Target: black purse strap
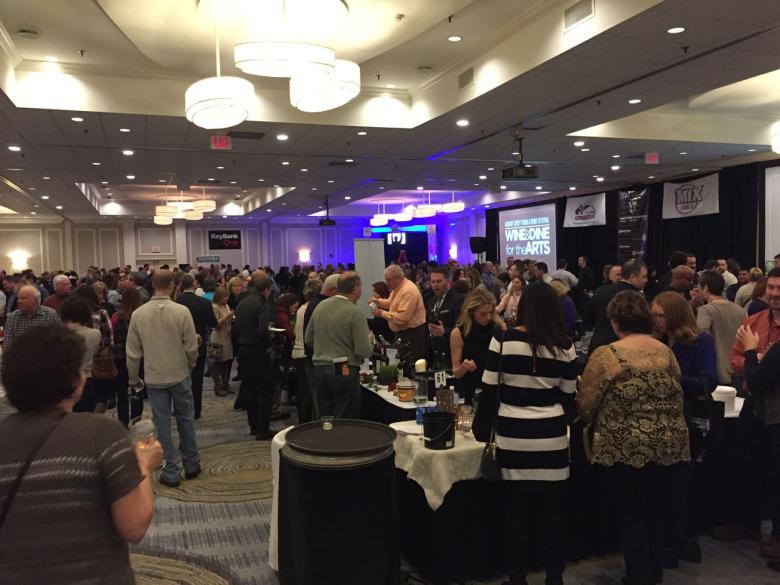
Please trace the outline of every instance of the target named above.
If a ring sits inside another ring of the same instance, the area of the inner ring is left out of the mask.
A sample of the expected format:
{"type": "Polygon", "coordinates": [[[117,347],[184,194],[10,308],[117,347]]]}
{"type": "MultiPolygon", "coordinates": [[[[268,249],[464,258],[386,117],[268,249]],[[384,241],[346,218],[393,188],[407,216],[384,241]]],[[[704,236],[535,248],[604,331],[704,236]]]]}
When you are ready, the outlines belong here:
{"type": "Polygon", "coordinates": [[[495,439],[498,415],[500,408],[501,401],[500,400],[500,395],[502,383],[502,369],[503,349],[503,345],[506,332],[504,329],[501,334],[497,372],[497,385],[495,407],[495,411],[493,419],[493,424],[491,430],[490,443],[494,443],[495,439]]]}
{"type": "Polygon", "coordinates": [[[54,421],[34,446],[18,473],[6,496],[0,516],[0,530],[1,530],[17,492],[22,482],[24,477],[39,451],[47,441],[55,429],[65,416],[66,412],[60,412],[54,421]]]}

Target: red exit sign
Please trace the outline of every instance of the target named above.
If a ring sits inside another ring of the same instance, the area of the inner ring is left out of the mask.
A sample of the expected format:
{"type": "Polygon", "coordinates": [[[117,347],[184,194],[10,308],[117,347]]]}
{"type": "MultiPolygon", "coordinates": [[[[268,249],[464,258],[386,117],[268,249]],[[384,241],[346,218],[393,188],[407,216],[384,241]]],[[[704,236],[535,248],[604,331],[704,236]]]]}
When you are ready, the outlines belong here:
{"type": "Polygon", "coordinates": [[[656,165],[660,163],[660,158],[659,153],[655,152],[645,153],[645,164],[652,165],[656,165]]]}
{"type": "Polygon", "coordinates": [[[210,136],[211,150],[232,150],[232,145],[231,139],[229,136],[215,135],[210,136]]]}

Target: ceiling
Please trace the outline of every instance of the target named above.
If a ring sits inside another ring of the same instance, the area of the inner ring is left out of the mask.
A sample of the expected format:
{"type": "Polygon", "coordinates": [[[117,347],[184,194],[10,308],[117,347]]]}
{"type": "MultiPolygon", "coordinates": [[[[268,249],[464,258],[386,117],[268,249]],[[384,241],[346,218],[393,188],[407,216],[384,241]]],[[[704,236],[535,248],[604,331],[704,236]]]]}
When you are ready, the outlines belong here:
{"type": "MultiPolygon", "coordinates": [[[[328,41],[340,54],[361,63],[363,91],[351,104],[324,114],[302,114],[288,105],[284,81],[253,77],[258,101],[250,120],[231,130],[252,134],[250,138],[233,138],[231,152],[211,151],[208,132],[192,125],[183,117],[183,90],[197,78],[213,74],[213,28],[195,0],[142,1],[68,0],[63,2],[0,0],[0,204],[18,213],[11,221],[150,218],[154,203],[161,198],[212,196],[219,202],[212,221],[263,221],[267,219],[305,217],[319,210],[328,196],[334,215],[369,215],[374,205],[353,205],[368,197],[418,198],[417,187],[441,193],[456,191],[470,206],[583,193],[716,170],[723,166],[777,157],[769,149],[773,126],[780,118],[780,3],[770,0],[751,1],[750,11],[738,0],[595,0],[595,15],[565,32],[562,12],[572,1],[460,0],[349,0],[350,14],[345,29],[328,41]],[[523,138],[524,163],[539,165],[539,179],[512,184],[501,180],[501,168],[514,163],[512,131],[523,138]],[[661,165],[644,165],[645,152],[659,152],[661,165]],[[458,78],[464,73],[474,80],[460,88],[458,78]],[[671,26],[685,26],[684,34],[669,35],[671,26]],[[38,31],[37,39],[25,38],[19,30],[38,31]],[[460,43],[446,41],[452,33],[464,36],[460,43]]],[[[240,74],[232,65],[232,43],[271,34],[234,18],[221,31],[223,74],[240,74]]]]}

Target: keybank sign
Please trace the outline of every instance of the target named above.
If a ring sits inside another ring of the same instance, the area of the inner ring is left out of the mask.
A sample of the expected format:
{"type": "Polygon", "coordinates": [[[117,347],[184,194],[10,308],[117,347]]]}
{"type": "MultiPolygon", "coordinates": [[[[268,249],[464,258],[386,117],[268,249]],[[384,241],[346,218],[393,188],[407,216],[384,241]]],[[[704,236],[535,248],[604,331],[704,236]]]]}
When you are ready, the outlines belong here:
{"type": "Polygon", "coordinates": [[[208,233],[209,249],[215,250],[233,249],[231,250],[241,249],[241,230],[209,230],[208,233]]]}

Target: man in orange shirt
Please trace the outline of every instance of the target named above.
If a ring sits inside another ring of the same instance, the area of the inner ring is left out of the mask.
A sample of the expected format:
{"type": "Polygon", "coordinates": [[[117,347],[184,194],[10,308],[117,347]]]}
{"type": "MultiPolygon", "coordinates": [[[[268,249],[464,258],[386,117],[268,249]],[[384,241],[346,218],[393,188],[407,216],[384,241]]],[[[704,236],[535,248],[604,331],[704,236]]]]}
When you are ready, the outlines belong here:
{"type": "Polygon", "coordinates": [[[384,271],[384,279],[391,292],[388,299],[383,299],[375,296],[370,300],[378,307],[372,310],[373,315],[387,320],[392,331],[396,333],[399,340],[407,344],[415,361],[427,357],[427,331],[425,326],[426,314],[423,298],[417,286],[410,280],[406,278],[402,269],[397,265],[392,265],[384,271]]]}

